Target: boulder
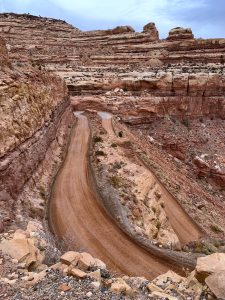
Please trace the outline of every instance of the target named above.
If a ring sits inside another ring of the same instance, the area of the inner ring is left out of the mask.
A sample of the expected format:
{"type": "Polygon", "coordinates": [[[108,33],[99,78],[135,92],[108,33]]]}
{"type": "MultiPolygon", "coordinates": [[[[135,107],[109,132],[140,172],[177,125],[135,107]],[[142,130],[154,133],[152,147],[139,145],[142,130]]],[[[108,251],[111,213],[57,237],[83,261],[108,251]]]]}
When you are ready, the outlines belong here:
{"type": "Polygon", "coordinates": [[[118,294],[125,293],[127,295],[132,295],[133,293],[133,291],[131,287],[121,278],[117,278],[117,280],[116,281],[112,283],[111,287],[111,291],[114,293],[118,294]]]}
{"type": "Polygon", "coordinates": [[[81,270],[80,270],[76,268],[72,268],[71,270],[70,268],[69,274],[78,279],[82,279],[86,277],[87,275],[86,273],[81,270]]]}
{"type": "Polygon", "coordinates": [[[220,272],[216,273],[215,273],[206,278],[205,282],[214,295],[219,299],[225,299],[225,271],[220,272]]]}
{"type": "Polygon", "coordinates": [[[106,268],[106,264],[102,261],[99,259],[95,258],[94,267],[98,268],[102,270],[105,270],[106,268]]]}
{"type": "Polygon", "coordinates": [[[81,253],[73,251],[69,251],[67,252],[61,256],[60,260],[62,264],[65,264],[69,266],[72,265],[75,267],[76,266],[81,270],[86,271],[90,268],[92,267],[96,267],[100,269],[106,269],[106,265],[100,260],[96,258],[92,257],[93,256],[88,253],[84,252],[81,253]]]}
{"type": "Polygon", "coordinates": [[[68,285],[64,283],[60,285],[59,288],[60,291],[66,292],[72,289],[71,288],[69,285],[68,285]]]}
{"type": "Polygon", "coordinates": [[[97,270],[88,274],[89,277],[96,280],[96,281],[101,282],[101,273],[100,269],[97,270]]]}
{"type": "Polygon", "coordinates": [[[214,254],[207,256],[198,258],[197,261],[196,272],[208,275],[224,271],[225,273],[225,254],[223,253],[214,253],[214,254]]]}
{"type": "Polygon", "coordinates": [[[60,261],[64,264],[69,265],[71,264],[76,265],[81,257],[81,254],[77,252],[73,251],[69,251],[67,252],[61,256],[60,261]]]}
{"type": "Polygon", "coordinates": [[[166,282],[170,281],[174,283],[179,283],[184,281],[185,279],[185,278],[179,275],[172,271],[168,271],[167,273],[160,275],[156,278],[155,278],[153,282],[158,286],[163,286],[166,282]]]}
{"type": "Polygon", "coordinates": [[[93,267],[95,263],[95,259],[88,253],[84,252],[82,254],[81,252],[81,257],[79,259],[78,264],[78,268],[84,271],[88,270],[92,265],[93,267]]]}
{"type": "Polygon", "coordinates": [[[15,259],[20,263],[25,263],[27,268],[28,267],[32,264],[42,263],[43,259],[43,258],[40,254],[39,250],[36,248],[32,239],[27,238],[24,234],[17,232],[14,236],[14,238],[10,240],[3,240],[0,244],[0,249],[3,253],[8,255],[15,259]]]}
{"type": "Polygon", "coordinates": [[[146,33],[150,33],[151,37],[151,41],[152,40],[156,41],[159,40],[159,34],[157,29],[155,25],[155,23],[151,22],[147,24],[143,27],[143,32],[146,33]]]}
{"type": "Polygon", "coordinates": [[[155,291],[159,292],[163,292],[163,289],[162,289],[153,283],[149,283],[147,286],[147,289],[151,292],[157,292],[155,291]]]}

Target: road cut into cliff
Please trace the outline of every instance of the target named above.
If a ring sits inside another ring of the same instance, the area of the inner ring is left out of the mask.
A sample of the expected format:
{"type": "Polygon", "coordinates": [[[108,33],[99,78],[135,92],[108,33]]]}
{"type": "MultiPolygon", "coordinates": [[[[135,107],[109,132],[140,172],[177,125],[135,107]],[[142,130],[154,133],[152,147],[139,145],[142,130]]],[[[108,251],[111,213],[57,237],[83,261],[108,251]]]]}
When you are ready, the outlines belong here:
{"type": "MultiPolygon", "coordinates": [[[[93,182],[89,168],[89,161],[88,157],[89,147],[89,142],[91,131],[89,125],[88,118],[81,113],[76,113],[77,119],[76,126],[72,129],[70,144],[68,148],[67,156],[53,184],[51,199],[49,206],[49,224],[51,229],[55,235],[63,239],[67,243],[71,250],[79,250],[86,251],[99,258],[105,262],[110,270],[124,274],[135,276],[144,276],[149,279],[153,278],[171,269],[179,272],[182,269],[178,265],[168,262],[159,255],[154,255],[150,253],[132,239],[122,230],[117,225],[109,216],[99,201],[98,196],[93,187],[93,182]]],[[[104,122],[111,134],[113,129],[109,126],[110,119],[106,118],[104,122]]]]}

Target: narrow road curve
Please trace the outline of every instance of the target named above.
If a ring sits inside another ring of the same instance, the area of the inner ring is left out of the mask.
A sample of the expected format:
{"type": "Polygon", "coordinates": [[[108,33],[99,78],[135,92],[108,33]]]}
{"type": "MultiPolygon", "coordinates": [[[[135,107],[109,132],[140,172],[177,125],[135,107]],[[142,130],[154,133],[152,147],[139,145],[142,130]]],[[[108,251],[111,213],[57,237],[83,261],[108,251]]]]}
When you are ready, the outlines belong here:
{"type": "MultiPolygon", "coordinates": [[[[197,240],[204,234],[199,227],[194,222],[177,201],[167,190],[151,171],[147,168],[146,168],[149,173],[155,178],[156,183],[160,186],[161,192],[163,196],[165,207],[165,211],[168,218],[173,229],[177,235],[182,246],[192,241],[197,240]]],[[[112,116],[110,113],[100,112],[98,113],[102,119],[102,125],[109,135],[113,135],[116,137],[112,124],[112,116]]],[[[143,163],[140,161],[141,165],[143,163]]]]}
{"type": "Polygon", "coordinates": [[[84,250],[103,260],[111,270],[125,274],[136,276],[144,276],[149,279],[151,279],[171,269],[178,270],[174,266],[153,256],[134,242],[110,219],[105,211],[101,206],[92,189],[88,165],[88,146],[90,131],[88,120],[85,116],[79,114],[77,124],[72,131],[70,144],[68,149],[68,153],[65,161],[55,180],[52,191],[52,196],[49,208],[49,224],[54,233],[58,236],[65,239],[70,245],[70,248],[76,250],[84,250]]]}

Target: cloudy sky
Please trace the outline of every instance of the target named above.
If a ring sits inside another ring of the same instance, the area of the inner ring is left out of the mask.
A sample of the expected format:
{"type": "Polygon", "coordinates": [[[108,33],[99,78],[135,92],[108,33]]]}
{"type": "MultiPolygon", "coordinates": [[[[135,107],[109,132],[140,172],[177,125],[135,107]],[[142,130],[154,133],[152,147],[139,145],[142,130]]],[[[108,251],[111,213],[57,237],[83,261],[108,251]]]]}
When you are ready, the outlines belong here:
{"type": "Polygon", "coordinates": [[[77,27],[83,30],[102,29],[106,29],[114,27],[118,25],[131,25],[138,31],[142,30],[143,25],[149,22],[155,22],[162,38],[166,37],[171,28],[179,26],[192,28],[196,37],[225,37],[225,0],[0,0],[0,8],[1,12],[29,13],[31,14],[63,19],[77,27]]]}

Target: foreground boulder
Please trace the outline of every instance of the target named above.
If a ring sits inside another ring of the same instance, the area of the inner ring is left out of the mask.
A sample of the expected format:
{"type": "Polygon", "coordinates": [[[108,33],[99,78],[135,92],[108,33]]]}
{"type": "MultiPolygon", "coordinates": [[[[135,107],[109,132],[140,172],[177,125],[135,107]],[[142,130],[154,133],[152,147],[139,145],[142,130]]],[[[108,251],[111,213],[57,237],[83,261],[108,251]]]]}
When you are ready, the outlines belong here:
{"type": "Polygon", "coordinates": [[[214,253],[214,254],[204,257],[202,257],[198,258],[197,263],[196,269],[197,273],[201,273],[207,275],[214,274],[212,273],[217,273],[223,271],[225,271],[225,254],[223,253],[214,253]]]}
{"type": "Polygon", "coordinates": [[[209,288],[218,299],[225,299],[225,271],[224,271],[217,273],[213,274],[206,278],[205,282],[209,288]]]}
{"type": "Polygon", "coordinates": [[[17,260],[20,263],[25,263],[25,265],[28,269],[31,265],[34,266],[42,263],[43,259],[43,257],[40,253],[40,252],[36,247],[33,240],[29,238],[27,238],[26,233],[18,230],[19,231],[16,231],[12,239],[7,240],[3,240],[0,244],[0,249],[3,253],[8,255],[12,258],[17,260]]]}
{"type": "Polygon", "coordinates": [[[123,293],[127,295],[132,295],[134,291],[132,289],[122,278],[118,278],[114,283],[112,283],[111,287],[111,291],[114,293],[119,294],[123,293]]]}
{"type": "Polygon", "coordinates": [[[80,270],[85,271],[86,271],[92,267],[95,267],[101,269],[106,269],[106,265],[100,260],[91,256],[89,253],[83,252],[81,253],[73,251],[70,251],[61,256],[60,261],[64,264],[69,266],[71,265],[75,267],[76,265],[80,270]]]}

